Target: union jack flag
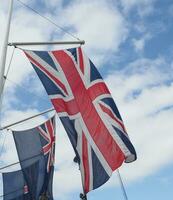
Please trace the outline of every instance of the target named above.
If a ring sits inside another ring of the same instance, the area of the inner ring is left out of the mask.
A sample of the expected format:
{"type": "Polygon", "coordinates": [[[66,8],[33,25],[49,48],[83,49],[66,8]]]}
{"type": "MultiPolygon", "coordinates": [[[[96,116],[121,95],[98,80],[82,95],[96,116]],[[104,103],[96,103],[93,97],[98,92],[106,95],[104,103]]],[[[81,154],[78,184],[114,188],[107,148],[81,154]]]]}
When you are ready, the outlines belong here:
{"type": "Polygon", "coordinates": [[[45,123],[38,127],[37,128],[40,134],[41,138],[42,145],[42,149],[44,154],[47,158],[47,172],[49,173],[51,166],[55,165],[54,164],[55,156],[55,130],[55,119],[54,117],[49,120],[45,122],[45,123]]]}
{"type": "MultiPolygon", "coordinates": [[[[50,197],[49,200],[53,200],[52,188],[54,169],[54,165],[55,143],[55,116],[51,117],[47,121],[40,125],[30,129],[19,131],[12,131],[19,159],[20,164],[22,169],[21,171],[22,175],[21,178],[25,179],[23,191],[25,195],[29,195],[29,199],[39,199],[40,195],[46,194],[50,197]]],[[[19,182],[17,180],[16,184],[19,182]]]]}
{"type": "Polygon", "coordinates": [[[66,130],[77,156],[79,163],[82,176],[84,191],[86,193],[104,184],[109,178],[114,170],[118,168],[124,162],[133,162],[136,158],[136,153],[134,148],[130,141],[119,112],[112,98],[110,93],[97,69],[89,59],[83,52],[83,51],[80,47],[71,49],[55,51],[25,51],[26,56],[28,57],[44,86],[48,94],[50,99],[56,110],[66,130]]]}

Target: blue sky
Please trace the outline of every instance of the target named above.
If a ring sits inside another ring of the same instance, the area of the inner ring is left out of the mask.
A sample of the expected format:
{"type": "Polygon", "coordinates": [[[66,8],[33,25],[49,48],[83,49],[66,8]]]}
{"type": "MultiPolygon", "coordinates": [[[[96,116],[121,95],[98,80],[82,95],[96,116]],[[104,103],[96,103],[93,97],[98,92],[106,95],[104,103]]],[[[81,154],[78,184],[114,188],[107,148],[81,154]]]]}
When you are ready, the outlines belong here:
{"type": "MultiPolygon", "coordinates": [[[[173,153],[172,149],[173,143],[173,125],[172,121],[173,115],[173,61],[172,57],[173,53],[173,46],[172,42],[173,28],[172,24],[173,18],[173,2],[169,0],[87,0],[89,1],[75,0],[71,1],[65,0],[52,0],[51,2],[38,0],[22,0],[24,2],[80,38],[85,40],[86,44],[83,48],[96,65],[104,78],[117,104],[124,121],[130,137],[136,149],[138,156],[138,160],[132,164],[125,164],[120,168],[129,199],[152,200],[170,199],[173,195],[172,187],[173,179],[173,153]]],[[[50,103],[43,88],[21,50],[16,49],[9,74],[4,93],[3,110],[3,116],[2,123],[5,124],[21,119],[51,107],[50,103]],[[16,86],[16,83],[22,87],[16,86]]],[[[66,200],[77,199],[81,189],[80,175],[77,167],[72,162],[74,154],[62,126],[58,120],[57,129],[57,138],[55,183],[54,190],[55,199],[66,200]]],[[[26,8],[15,0],[13,16],[9,41],[38,41],[61,40],[73,40],[73,38],[58,29],[26,8]]],[[[96,190],[89,193],[88,198],[92,200],[119,199],[123,199],[122,193],[115,172],[108,183],[96,190]]],[[[15,152],[13,141],[10,134],[8,134],[5,143],[5,147],[0,158],[0,166],[16,161],[17,158],[15,152]]],[[[3,1],[0,5],[0,22],[2,29],[2,35],[0,39],[0,48],[1,50],[5,29],[8,1],[3,1]]],[[[22,129],[37,125],[46,118],[42,117],[13,128],[18,129],[22,129]]],[[[8,47],[7,66],[13,49],[8,47]]],[[[2,145],[5,135],[3,133],[0,138],[0,146],[2,145]]],[[[44,47],[44,49],[52,49],[63,48],[65,47],[44,47]]]]}

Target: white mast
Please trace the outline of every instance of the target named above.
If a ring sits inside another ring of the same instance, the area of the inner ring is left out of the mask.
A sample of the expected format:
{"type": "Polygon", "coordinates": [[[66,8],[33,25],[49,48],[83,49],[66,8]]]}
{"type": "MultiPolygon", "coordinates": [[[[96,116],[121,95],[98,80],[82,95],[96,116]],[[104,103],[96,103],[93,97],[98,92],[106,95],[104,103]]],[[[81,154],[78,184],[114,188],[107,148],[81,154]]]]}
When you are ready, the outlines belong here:
{"type": "Polygon", "coordinates": [[[9,0],[9,4],[8,19],[6,30],[5,37],[2,48],[2,52],[0,62],[0,114],[1,112],[2,100],[2,96],[4,84],[5,79],[4,78],[5,66],[6,62],[7,50],[9,35],[10,29],[11,20],[12,12],[13,4],[13,0],[9,0]]]}

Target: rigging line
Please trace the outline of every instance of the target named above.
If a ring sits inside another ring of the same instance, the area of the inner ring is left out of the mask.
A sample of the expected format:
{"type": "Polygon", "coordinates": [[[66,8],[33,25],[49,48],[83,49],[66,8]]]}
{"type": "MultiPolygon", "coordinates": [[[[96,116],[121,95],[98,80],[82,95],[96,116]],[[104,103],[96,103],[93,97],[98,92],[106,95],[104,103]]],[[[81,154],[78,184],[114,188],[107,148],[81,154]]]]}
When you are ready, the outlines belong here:
{"type": "MultiPolygon", "coordinates": [[[[8,81],[13,84],[14,84],[18,87],[22,89],[22,91],[25,91],[26,93],[26,91],[31,94],[39,98],[40,99],[45,100],[43,101],[47,102],[47,99],[43,98],[28,90],[25,90],[27,89],[23,87],[17,83],[13,81],[6,77],[8,77],[8,76],[12,61],[12,60],[14,56],[15,49],[18,47],[14,46],[11,58],[10,59],[10,60],[7,70],[6,74],[4,76],[5,81],[4,82],[4,86],[6,81],[8,81]]],[[[2,97],[1,99],[3,99],[2,97]]]]}
{"type": "Polygon", "coordinates": [[[45,101],[46,102],[48,102],[48,99],[42,97],[36,94],[35,93],[28,90],[26,90],[26,88],[20,85],[14,81],[13,81],[5,76],[4,77],[8,82],[17,86],[18,88],[23,89],[21,90],[29,94],[33,95],[38,98],[45,101]]]}
{"type": "MultiPolygon", "coordinates": [[[[14,46],[12,54],[10,60],[7,70],[5,77],[6,76],[7,77],[9,72],[12,61],[14,54],[15,48],[17,47],[14,46]]],[[[0,158],[1,158],[5,143],[7,135],[8,134],[5,134],[2,145],[0,152],[0,158]]],[[[3,88],[4,89],[6,81],[6,80],[4,77],[3,88]]],[[[1,104],[2,106],[3,98],[3,92],[2,94],[1,100],[1,104]]],[[[1,120],[2,115],[1,117],[0,115],[0,120],[1,120]]],[[[0,113],[1,116],[2,113],[0,113]]]]}
{"type": "MultiPolygon", "coordinates": [[[[3,167],[0,168],[0,170],[2,170],[13,166],[21,163],[26,161],[40,156],[40,158],[43,154],[44,153],[39,153],[39,154],[32,156],[28,158],[26,158],[20,161],[18,161],[14,163],[12,163],[3,167]]],[[[4,173],[2,172],[0,171],[0,173],[4,173]]]]}
{"type": "Polygon", "coordinates": [[[66,30],[57,24],[53,21],[47,17],[42,15],[37,11],[23,2],[20,0],[16,0],[19,2],[24,6],[31,10],[35,13],[41,17],[55,26],[60,29],[64,32],[69,35],[75,39],[80,40],[80,39],[70,32],[66,30]]]}
{"type": "Polygon", "coordinates": [[[123,181],[120,174],[119,169],[117,169],[117,173],[120,183],[123,194],[125,200],[128,200],[127,194],[124,186],[123,181]]]}
{"type": "Polygon", "coordinates": [[[8,134],[5,134],[2,145],[0,152],[0,158],[1,158],[4,147],[7,135],[8,134]]]}
{"type": "MultiPolygon", "coordinates": [[[[13,50],[10,60],[7,70],[6,75],[4,75],[4,83],[3,81],[2,91],[4,91],[5,84],[6,82],[6,78],[5,77],[7,77],[10,69],[14,54],[15,48],[17,47],[14,47],[13,50]]],[[[4,92],[2,92],[2,95],[0,101],[0,107],[2,107],[3,100],[3,96],[4,92]]],[[[2,111],[0,108],[0,122],[1,124],[1,119],[2,115],[1,117],[2,113],[2,111]]]]}
{"type": "Polygon", "coordinates": [[[9,65],[8,66],[7,71],[5,75],[6,78],[8,76],[11,65],[14,54],[16,47],[17,46],[14,46],[11,58],[10,59],[9,65]]]}
{"type": "MultiPolygon", "coordinates": [[[[7,70],[6,75],[4,75],[3,89],[4,91],[5,81],[6,83],[6,78],[4,77],[7,77],[11,66],[12,61],[14,54],[15,48],[17,47],[14,47],[13,50],[10,60],[7,70]]],[[[3,99],[3,98],[2,97],[2,99],[3,99]]],[[[1,101],[2,101],[2,100],[1,99],[1,101]]],[[[2,105],[2,102],[1,103],[2,105]]]]}

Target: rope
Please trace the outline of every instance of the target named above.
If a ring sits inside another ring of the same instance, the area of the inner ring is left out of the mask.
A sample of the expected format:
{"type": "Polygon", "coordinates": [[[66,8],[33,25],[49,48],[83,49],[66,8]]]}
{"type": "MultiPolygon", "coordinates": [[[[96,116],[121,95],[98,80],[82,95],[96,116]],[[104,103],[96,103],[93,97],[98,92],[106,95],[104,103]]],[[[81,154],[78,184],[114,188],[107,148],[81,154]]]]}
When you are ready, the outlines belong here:
{"type": "MultiPolygon", "coordinates": [[[[14,54],[15,50],[15,46],[13,49],[12,56],[11,56],[9,64],[7,70],[5,77],[7,77],[9,73],[10,68],[14,54]]],[[[7,135],[8,134],[5,134],[2,145],[0,152],[0,158],[1,158],[5,143],[7,135]]],[[[4,88],[6,81],[6,79],[4,79],[3,85],[3,89],[4,88]]],[[[3,96],[2,95],[1,102],[1,106],[2,104],[3,96]]],[[[1,116],[0,119],[1,121],[1,116]]]]}
{"type": "Polygon", "coordinates": [[[5,136],[3,140],[2,146],[0,152],[0,158],[1,158],[4,147],[6,138],[7,136],[7,134],[5,134],[5,136]]]}
{"type": "Polygon", "coordinates": [[[10,59],[10,60],[7,70],[5,77],[7,77],[9,73],[10,68],[12,61],[12,60],[14,56],[14,54],[16,47],[14,46],[11,58],[10,59]]]}
{"type": "Polygon", "coordinates": [[[23,2],[20,0],[16,0],[19,2],[24,6],[29,9],[31,10],[38,15],[47,21],[55,26],[60,29],[64,32],[69,35],[75,39],[80,40],[80,39],[73,34],[63,28],[57,24],[47,17],[42,15],[37,11],[23,2]]]}
{"type": "Polygon", "coordinates": [[[35,93],[28,90],[26,90],[26,88],[20,85],[14,81],[13,81],[10,79],[6,77],[4,77],[8,82],[12,84],[21,89],[23,90],[21,91],[24,91],[26,93],[31,94],[36,97],[46,102],[49,100],[47,99],[42,97],[36,94],[35,93]]]}
{"type": "Polygon", "coordinates": [[[7,70],[6,75],[5,73],[4,77],[3,90],[5,85],[6,79],[7,75],[8,76],[11,65],[14,55],[14,54],[16,47],[14,46],[12,54],[10,60],[7,70]]]}
{"type": "Polygon", "coordinates": [[[4,79],[2,90],[2,92],[0,100],[0,123],[1,125],[2,115],[2,108],[1,110],[2,106],[3,100],[3,95],[4,93],[3,92],[6,81],[6,78],[5,77],[7,77],[10,69],[11,65],[15,50],[16,47],[14,47],[13,50],[10,60],[7,70],[6,75],[4,75],[4,79]]]}

